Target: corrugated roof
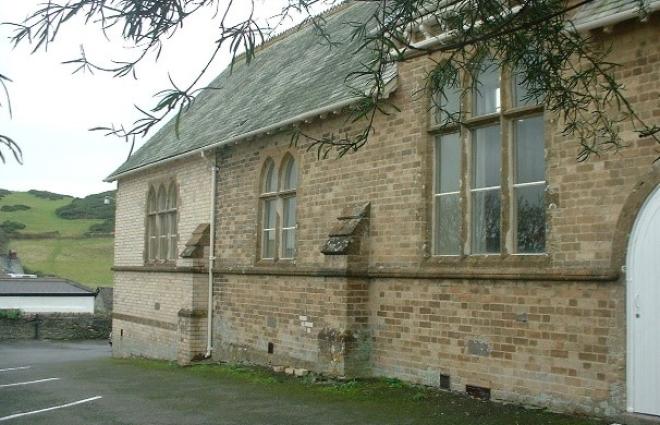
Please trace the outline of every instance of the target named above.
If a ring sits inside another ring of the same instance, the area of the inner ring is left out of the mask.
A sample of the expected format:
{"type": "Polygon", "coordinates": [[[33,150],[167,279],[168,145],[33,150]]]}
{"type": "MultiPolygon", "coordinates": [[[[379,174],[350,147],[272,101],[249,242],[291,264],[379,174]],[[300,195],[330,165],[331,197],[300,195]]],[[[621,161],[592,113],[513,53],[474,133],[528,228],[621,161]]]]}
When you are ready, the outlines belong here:
{"type": "Polygon", "coordinates": [[[67,296],[94,296],[95,292],[81,285],[64,279],[50,278],[0,278],[0,296],[27,296],[44,295],[67,296]]]}
{"type": "MultiPolygon", "coordinates": [[[[599,20],[611,15],[639,8],[639,0],[596,0],[579,8],[573,19],[574,26],[582,26],[599,20]]],[[[647,6],[658,2],[653,0],[644,0],[647,6]]]]}
{"type": "Polygon", "coordinates": [[[331,47],[318,36],[311,25],[302,25],[300,29],[288,32],[272,41],[258,51],[254,60],[248,66],[242,61],[234,65],[233,71],[225,70],[210,86],[219,88],[202,92],[192,107],[181,119],[179,139],[175,135],[173,119],[107,178],[111,181],[119,174],[211,145],[278,124],[308,112],[356,98],[355,93],[351,86],[366,90],[367,79],[346,82],[346,78],[349,73],[357,70],[370,59],[370,52],[366,49],[356,53],[362,40],[351,40],[352,28],[349,22],[363,22],[371,16],[376,5],[363,2],[350,2],[344,7],[340,7],[326,17],[327,30],[333,41],[342,43],[331,47]]]}

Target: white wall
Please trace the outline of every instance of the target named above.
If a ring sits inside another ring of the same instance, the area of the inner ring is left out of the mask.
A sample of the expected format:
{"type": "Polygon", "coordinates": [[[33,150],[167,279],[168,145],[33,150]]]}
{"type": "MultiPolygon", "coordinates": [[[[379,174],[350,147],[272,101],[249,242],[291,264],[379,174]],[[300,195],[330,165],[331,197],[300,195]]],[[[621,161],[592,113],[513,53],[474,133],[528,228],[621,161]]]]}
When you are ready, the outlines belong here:
{"type": "Polygon", "coordinates": [[[94,313],[94,297],[90,296],[49,296],[4,296],[0,298],[0,309],[19,309],[27,313],[47,313],[51,312],[74,313],[94,313]]]}

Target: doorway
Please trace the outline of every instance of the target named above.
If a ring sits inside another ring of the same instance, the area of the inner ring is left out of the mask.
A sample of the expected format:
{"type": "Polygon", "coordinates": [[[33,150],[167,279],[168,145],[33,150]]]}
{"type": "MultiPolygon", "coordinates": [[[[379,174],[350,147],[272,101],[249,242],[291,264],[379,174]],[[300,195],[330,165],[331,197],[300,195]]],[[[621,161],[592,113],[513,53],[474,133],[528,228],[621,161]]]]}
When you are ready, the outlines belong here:
{"type": "Polygon", "coordinates": [[[637,413],[660,416],[660,186],[657,186],[644,203],[636,219],[629,241],[626,267],[627,291],[627,384],[628,388],[627,405],[628,411],[637,413]]]}

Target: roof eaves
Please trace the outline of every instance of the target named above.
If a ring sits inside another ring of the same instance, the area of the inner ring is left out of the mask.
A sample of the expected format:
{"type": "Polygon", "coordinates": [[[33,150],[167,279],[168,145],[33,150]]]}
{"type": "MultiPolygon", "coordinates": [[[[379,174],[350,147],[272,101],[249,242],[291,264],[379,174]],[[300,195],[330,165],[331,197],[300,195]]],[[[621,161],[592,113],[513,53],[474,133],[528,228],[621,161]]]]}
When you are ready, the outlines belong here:
{"type": "Polygon", "coordinates": [[[342,109],[355,103],[362,98],[357,96],[307,112],[271,125],[267,126],[211,144],[165,158],[127,170],[118,173],[115,172],[103,180],[106,182],[112,182],[116,180],[138,172],[176,160],[187,158],[216,148],[250,139],[266,133],[276,131],[285,127],[305,121],[317,116],[342,109]]]}
{"type": "MultiPolygon", "coordinates": [[[[166,149],[171,152],[162,152],[158,155],[148,154],[151,158],[131,160],[132,156],[107,177],[103,181],[110,182],[138,171],[158,165],[191,156],[223,145],[253,138],[257,135],[277,131],[280,127],[303,120],[309,120],[310,116],[326,112],[326,108],[332,108],[339,104],[342,108],[359,100],[360,96],[355,96],[348,92],[344,92],[342,96],[334,97],[334,104],[312,110],[309,110],[315,105],[308,105],[309,112],[300,113],[296,115],[296,111],[290,111],[289,118],[285,115],[278,117],[280,121],[273,124],[266,124],[259,128],[250,130],[246,129],[245,133],[241,134],[234,132],[221,132],[213,136],[222,141],[213,144],[180,142],[180,148],[166,149]]],[[[286,40],[304,30],[308,29],[311,20],[306,20],[300,24],[264,42],[258,49],[268,49],[280,45],[280,41],[286,40]]],[[[326,17],[340,14],[361,2],[347,0],[325,11],[318,16],[326,17]]],[[[150,144],[152,140],[158,140],[171,131],[171,120],[157,131],[152,137],[138,152],[150,144]]],[[[222,78],[223,74],[217,77],[222,78]]]]}
{"type": "MultiPolygon", "coordinates": [[[[622,22],[626,20],[640,17],[639,7],[636,2],[630,2],[627,7],[617,12],[594,18],[590,16],[583,17],[578,14],[574,20],[575,29],[579,31],[587,31],[602,27],[606,27],[612,25],[622,22]]],[[[651,1],[646,5],[646,9],[649,14],[660,10],[660,0],[654,0],[656,1],[651,1]]]]}

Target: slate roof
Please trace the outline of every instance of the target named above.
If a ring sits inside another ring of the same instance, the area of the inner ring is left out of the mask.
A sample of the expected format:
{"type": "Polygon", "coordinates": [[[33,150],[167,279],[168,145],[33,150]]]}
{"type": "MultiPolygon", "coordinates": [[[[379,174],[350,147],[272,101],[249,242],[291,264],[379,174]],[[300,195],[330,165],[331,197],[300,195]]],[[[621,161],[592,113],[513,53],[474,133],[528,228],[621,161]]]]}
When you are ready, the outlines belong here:
{"type": "Polygon", "coordinates": [[[309,112],[333,105],[343,101],[358,100],[354,89],[367,90],[366,79],[345,81],[348,73],[361,69],[361,65],[369,61],[370,52],[365,49],[356,54],[361,40],[351,40],[352,27],[349,22],[363,22],[371,15],[375,5],[364,2],[347,2],[326,15],[326,28],[332,40],[342,43],[331,48],[315,33],[313,27],[307,23],[266,43],[265,47],[258,50],[255,59],[248,65],[242,61],[235,64],[233,70],[228,69],[221,73],[210,86],[221,88],[202,92],[191,109],[181,119],[179,139],[175,134],[173,120],[168,123],[106,179],[113,180],[120,174],[162,160],[170,158],[281,123],[309,112]]]}
{"type": "MultiPolygon", "coordinates": [[[[358,99],[354,87],[367,92],[367,80],[346,82],[346,76],[351,72],[361,69],[361,65],[368,62],[370,52],[366,49],[356,53],[361,40],[350,40],[352,29],[349,22],[363,22],[371,15],[376,5],[368,2],[348,1],[326,15],[327,30],[340,45],[329,48],[315,33],[311,25],[305,24],[267,42],[263,48],[259,48],[255,59],[248,65],[240,61],[220,74],[209,86],[220,88],[202,92],[188,112],[183,115],[178,139],[174,130],[174,120],[170,121],[105,180],[112,181],[122,174],[148,165],[194,152],[212,145],[219,145],[270,129],[307,113],[340,103],[358,99]]],[[[604,17],[637,7],[639,0],[596,0],[579,9],[573,19],[576,26],[591,23],[604,17]]],[[[660,4],[660,0],[646,0],[654,11],[660,4]]],[[[395,68],[389,76],[393,79],[396,75],[395,68]]]]}
{"type": "Polygon", "coordinates": [[[95,296],[96,292],[79,284],[64,279],[52,278],[0,278],[0,296],[95,296]]]}
{"type": "MultiPolygon", "coordinates": [[[[583,6],[579,9],[573,19],[574,26],[582,26],[601,19],[605,17],[630,10],[635,10],[639,8],[639,0],[596,0],[583,6]]],[[[644,0],[647,7],[654,4],[657,6],[659,0],[644,0]]]]}

